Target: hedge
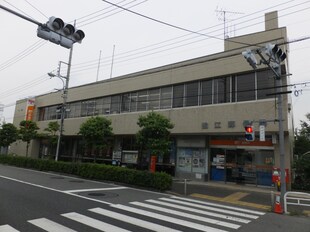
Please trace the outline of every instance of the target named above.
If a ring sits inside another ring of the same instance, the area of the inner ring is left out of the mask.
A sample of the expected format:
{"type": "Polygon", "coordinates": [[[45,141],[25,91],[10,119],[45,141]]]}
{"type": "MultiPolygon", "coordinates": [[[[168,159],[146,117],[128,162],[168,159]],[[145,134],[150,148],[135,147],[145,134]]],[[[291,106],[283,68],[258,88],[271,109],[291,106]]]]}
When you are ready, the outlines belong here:
{"type": "Polygon", "coordinates": [[[137,170],[121,167],[102,164],[88,163],[75,163],[49,160],[37,159],[8,155],[0,155],[0,163],[24,168],[28,168],[37,170],[42,171],[51,171],[55,172],[75,175],[84,178],[122,183],[141,187],[152,188],[157,190],[164,191],[170,189],[172,184],[172,177],[168,174],[161,172],[149,173],[151,172],[137,170]]]}

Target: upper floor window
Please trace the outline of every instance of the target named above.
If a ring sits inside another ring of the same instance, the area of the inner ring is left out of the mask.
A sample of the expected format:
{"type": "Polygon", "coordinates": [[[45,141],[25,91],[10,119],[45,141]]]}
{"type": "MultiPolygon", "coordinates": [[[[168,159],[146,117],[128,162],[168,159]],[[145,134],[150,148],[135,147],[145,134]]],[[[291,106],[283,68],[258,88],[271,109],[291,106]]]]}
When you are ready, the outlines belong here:
{"type": "Polygon", "coordinates": [[[247,73],[249,74],[244,74],[236,76],[237,80],[237,100],[238,102],[245,101],[256,100],[256,95],[255,91],[256,87],[255,82],[255,73],[247,73]]]}

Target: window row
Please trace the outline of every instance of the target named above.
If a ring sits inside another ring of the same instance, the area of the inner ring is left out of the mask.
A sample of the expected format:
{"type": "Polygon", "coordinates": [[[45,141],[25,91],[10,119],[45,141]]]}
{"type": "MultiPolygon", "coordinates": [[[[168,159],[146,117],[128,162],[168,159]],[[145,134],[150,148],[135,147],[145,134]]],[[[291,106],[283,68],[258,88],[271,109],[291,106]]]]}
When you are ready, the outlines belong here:
{"type": "MultiPolygon", "coordinates": [[[[66,107],[66,118],[72,118],[99,115],[115,114],[132,112],[165,109],[214,104],[248,101],[270,98],[274,92],[274,78],[272,74],[269,70],[259,72],[223,77],[186,83],[151,89],[149,89],[92,99],[68,103],[66,107]]],[[[51,120],[60,118],[60,114],[59,105],[53,106],[43,107],[39,109],[39,120],[51,120]]]]}

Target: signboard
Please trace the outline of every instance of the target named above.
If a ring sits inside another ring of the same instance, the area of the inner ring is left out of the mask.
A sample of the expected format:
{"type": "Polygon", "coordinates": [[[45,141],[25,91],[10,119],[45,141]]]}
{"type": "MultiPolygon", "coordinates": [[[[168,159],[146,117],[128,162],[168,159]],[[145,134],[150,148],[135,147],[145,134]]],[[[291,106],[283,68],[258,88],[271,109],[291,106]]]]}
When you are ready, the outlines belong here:
{"type": "Polygon", "coordinates": [[[265,141],[265,125],[260,125],[259,127],[259,131],[260,141],[265,141]]]}
{"type": "Polygon", "coordinates": [[[34,105],[35,101],[34,99],[27,99],[27,103],[26,110],[25,120],[30,121],[32,121],[34,112],[35,104],[34,105]]]}

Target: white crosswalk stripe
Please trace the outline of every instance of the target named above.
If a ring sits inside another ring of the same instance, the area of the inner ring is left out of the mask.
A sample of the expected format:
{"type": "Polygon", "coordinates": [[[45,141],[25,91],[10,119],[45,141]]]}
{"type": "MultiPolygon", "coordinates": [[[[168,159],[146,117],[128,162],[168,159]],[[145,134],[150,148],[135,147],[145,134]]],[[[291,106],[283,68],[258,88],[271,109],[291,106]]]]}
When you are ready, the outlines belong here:
{"type": "Polygon", "coordinates": [[[111,211],[100,208],[93,208],[95,209],[90,209],[91,212],[94,212],[103,215],[119,220],[123,221],[145,228],[155,231],[162,232],[162,231],[169,232],[181,232],[178,230],[173,229],[163,226],[153,223],[145,221],[135,218],[125,215],[111,211]]]}
{"type": "Polygon", "coordinates": [[[225,227],[236,229],[240,227],[241,226],[236,224],[225,222],[221,222],[221,221],[208,218],[195,215],[178,211],[165,208],[152,205],[139,202],[131,202],[131,204],[147,208],[150,208],[154,210],[167,213],[192,219],[218,225],[225,227]]]}
{"type": "Polygon", "coordinates": [[[50,220],[45,218],[38,218],[40,219],[29,220],[28,222],[46,231],[51,232],[76,232],[76,231],[64,226],[50,220]]]}
{"type": "MultiPolygon", "coordinates": [[[[67,226],[74,224],[76,229],[80,224],[102,231],[113,232],[146,231],[171,232],[190,231],[195,230],[213,232],[227,232],[236,231],[245,225],[265,214],[264,212],[257,211],[243,208],[230,206],[187,198],[173,196],[171,197],[165,197],[157,199],[151,199],[140,202],[134,201],[127,204],[110,204],[109,208],[102,208],[98,207],[89,209],[83,213],[73,212],[61,214],[62,219],[62,223],[66,223],[66,226],[59,223],[43,217],[27,221],[31,225],[42,229],[49,232],[77,232],[67,226]]],[[[0,232],[23,232],[23,230],[18,230],[9,225],[0,225],[0,232]]]]}
{"type": "Polygon", "coordinates": [[[73,212],[71,213],[62,214],[62,216],[63,216],[78,222],[89,226],[102,231],[113,232],[128,232],[130,231],[125,229],[106,223],[78,213],[73,212]]]}
{"type": "Polygon", "coordinates": [[[200,224],[176,218],[171,217],[156,213],[127,206],[118,204],[114,204],[116,205],[111,205],[112,207],[120,209],[142,215],[150,217],[164,221],[180,225],[194,229],[203,231],[214,232],[224,232],[224,230],[214,228],[200,224]]]}
{"type": "Polygon", "coordinates": [[[0,227],[0,232],[20,232],[9,225],[3,225],[1,226],[0,227]]]}

